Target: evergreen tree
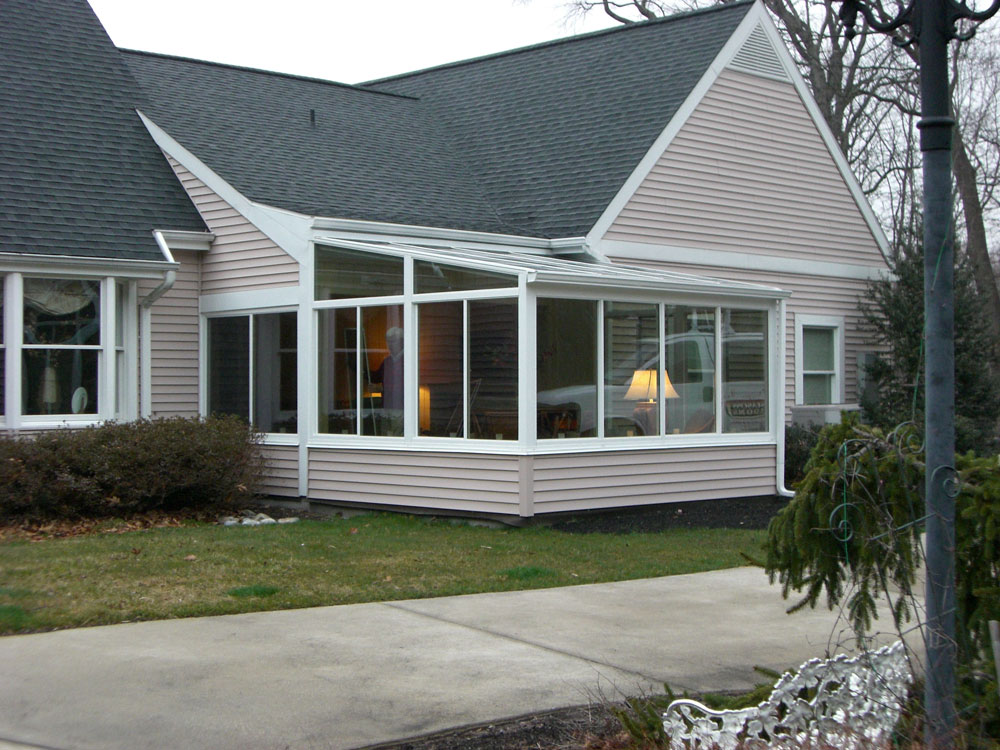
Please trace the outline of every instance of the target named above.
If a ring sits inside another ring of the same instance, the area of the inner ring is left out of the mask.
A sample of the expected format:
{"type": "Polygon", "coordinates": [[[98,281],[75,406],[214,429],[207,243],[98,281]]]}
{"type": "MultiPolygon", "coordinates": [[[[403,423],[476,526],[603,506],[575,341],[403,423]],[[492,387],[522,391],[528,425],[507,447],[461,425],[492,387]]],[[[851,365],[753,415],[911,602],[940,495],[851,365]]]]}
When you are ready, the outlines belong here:
{"type": "MultiPolygon", "coordinates": [[[[892,265],[895,278],[869,282],[866,298],[861,301],[860,306],[866,325],[880,351],[865,372],[873,386],[861,399],[866,421],[888,430],[905,421],[913,421],[922,431],[924,414],[923,309],[923,258],[916,249],[903,248],[892,265]]],[[[997,425],[1000,418],[1000,381],[990,370],[990,350],[991,332],[985,306],[979,299],[968,264],[961,261],[955,271],[955,408],[956,448],[958,452],[975,451],[982,456],[998,451],[997,425]]]]}

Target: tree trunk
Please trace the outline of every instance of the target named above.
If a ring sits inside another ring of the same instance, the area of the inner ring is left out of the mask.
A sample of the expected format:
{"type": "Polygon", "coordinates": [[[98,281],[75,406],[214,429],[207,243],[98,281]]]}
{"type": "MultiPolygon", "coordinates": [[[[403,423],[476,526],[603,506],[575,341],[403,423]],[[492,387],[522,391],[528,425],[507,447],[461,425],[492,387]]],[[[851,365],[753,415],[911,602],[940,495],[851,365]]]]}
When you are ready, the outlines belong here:
{"type": "Polygon", "coordinates": [[[977,290],[986,306],[993,340],[990,349],[990,361],[995,371],[1000,365],[1000,289],[993,271],[988,249],[982,206],[979,195],[975,170],[969,158],[960,130],[956,127],[953,148],[953,172],[965,219],[967,236],[966,251],[970,261],[977,290]]]}

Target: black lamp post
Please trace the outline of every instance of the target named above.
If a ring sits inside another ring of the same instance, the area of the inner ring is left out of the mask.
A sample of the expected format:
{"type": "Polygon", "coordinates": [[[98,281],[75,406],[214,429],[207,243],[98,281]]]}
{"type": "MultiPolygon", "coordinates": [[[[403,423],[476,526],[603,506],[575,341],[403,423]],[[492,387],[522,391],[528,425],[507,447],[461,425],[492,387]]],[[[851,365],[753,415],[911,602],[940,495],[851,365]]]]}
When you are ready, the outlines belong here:
{"type": "Polygon", "coordinates": [[[899,45],[918,43],[921,100],[920,145],[923,157],[924,296],[925,326],[926,542],[926,619],[925,628],[926,668],[925,705],[927,746],[935,750],[953,747],[955,737],[955,578],[954,499],[957,489],[954,465],[954,313],[951,154],[953,120],[950,109],[948,70],[948,45],[951,40],[968,41],[977,25],[1000,11],[1000,0],[993,0],[987,9],[978,11],[957,0],[912,0],[893,16],[878,5],[879,0],[842,0],[840,15],[851,39],[859,11],[872,29],[889,34],[908,25],[910,38],[896,38],[899,45]],[[969,28],[958,28],[963,21],[969,28]]]}

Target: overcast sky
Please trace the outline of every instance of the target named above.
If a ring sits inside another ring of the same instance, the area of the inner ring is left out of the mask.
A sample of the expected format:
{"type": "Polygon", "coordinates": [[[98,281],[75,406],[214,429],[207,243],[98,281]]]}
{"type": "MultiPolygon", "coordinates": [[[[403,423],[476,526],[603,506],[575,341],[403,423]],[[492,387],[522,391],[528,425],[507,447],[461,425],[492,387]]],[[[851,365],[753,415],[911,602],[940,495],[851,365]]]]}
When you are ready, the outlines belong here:
{"type": "Polygon", "coordinates": [[[184,56],[353,83],[532,44],[614,25],[611,19],[595,11],[585,19],[567,20],[564,0],[239,0],[89,0],[114,42],[120,47],[184,56]]]}

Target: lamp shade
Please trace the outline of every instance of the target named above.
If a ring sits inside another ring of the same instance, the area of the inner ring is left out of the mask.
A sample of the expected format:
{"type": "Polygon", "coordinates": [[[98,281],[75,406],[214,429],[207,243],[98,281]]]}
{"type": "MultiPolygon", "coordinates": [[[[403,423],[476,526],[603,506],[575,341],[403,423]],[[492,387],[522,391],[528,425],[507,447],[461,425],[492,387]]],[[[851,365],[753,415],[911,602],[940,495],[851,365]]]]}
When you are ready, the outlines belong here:
{"type": "Polygon", "coordinates": [[[636,370],[633,375],[628,389],[625,395],[625,400],[640,401],[655,401],[657,393],[657,370],[647,369],[636,370]]]}
{"type": "MultiPolygon", "coordinates": [[[[625,400],[655,402],[657,395],[657,371],[653,369],[635,370],[625,396],[625,400]]],[[[665,386],[665,394],[666,399],[678,398],[679,395],[671,384],[668,373],[664,372],[665,386]]]]}

